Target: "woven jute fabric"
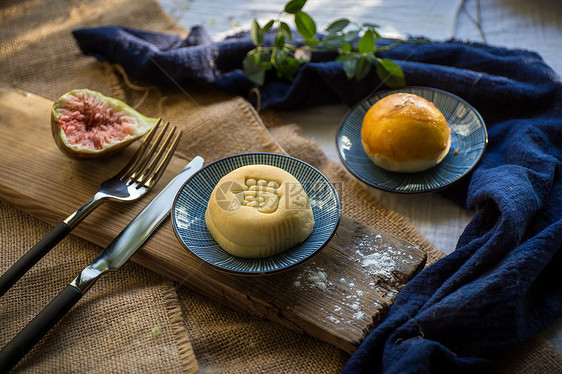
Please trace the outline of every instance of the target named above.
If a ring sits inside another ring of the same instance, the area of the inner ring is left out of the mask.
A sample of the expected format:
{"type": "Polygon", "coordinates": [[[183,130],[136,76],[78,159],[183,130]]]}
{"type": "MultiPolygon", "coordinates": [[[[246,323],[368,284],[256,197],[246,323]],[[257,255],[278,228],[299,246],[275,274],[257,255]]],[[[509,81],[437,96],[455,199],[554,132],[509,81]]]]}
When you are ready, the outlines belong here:
{"type": "MultiPolygon", "coordinates": [[[[188,159],[200,154],[209,162],[235,153],[261,151],[284,153],[306,161],[326,174],[338,189],[344,214],[415,243],[428,253],[430,264],[444,255],[439,251],[399,215],[382,206],[339,166],[327,158],[316,144],[302,137],[298,126],[285,124],[272,112],[257,113],[244,99],[195,86],[180,86],[171,81],[159,87],[144,86],[141,82],[131,82],[121,68],[81,55],[69,32],[77,27],[112,24],[165,32],[186,33],[165,16],[154,0],[28,1],[5,1],[0,4],[0,84],[29,91],[53,100],[74,88],[89,88],[120,99],[150,116],[159,116],[186,130],[177,154],[188,159]]],[[[53,330],[19,364],[15,371],[32,372],[140,372],[279,373],[337,373],[349,357],[337,348],[309,337],[300,335],[268,321],[239,312],[171,282],[130,262],[119,271],[102,278],[53,330]]],[[[4,344],[35,315],[90,261],[100,248],[70,234],[0,300],[0,344],[4,344]]],[[[51,227],[4,203],[0,203],[0,271],[4,271],[28,249],[47,233],[51,227]]],[[[545,341],[528,349],[520,348],[542,363],[556,363],[556,352],[545,341]]]]}
{"type": "MultiPolygon", "coordinates": [[[[196,372],[197,364],[188,339],[174,285],[169,281],[133,263],[127,263],[121,271],[101,278],[95,286],[38,344],[15,368],[15,372],[47,372],[68,373],[91,372],[196,372]]],[[[35,266],[0,299],[0,345],[4,345],[53,299],[93,258],[93,254],[99,252],[99,248],[72,235],[66,238],[41,261],[35,266]]],[[[0,203],[0,271],[4,271],[51,229],[48,225],[4,203],[0,203]]]]}
{"type": "Polygon", "coordinates": [[[521,374],[562,373],[562,356],[559,351],[540,335],[536,335],[528,340],[523,344],[509,351],[492,365],[485,374],[521,374]]]}

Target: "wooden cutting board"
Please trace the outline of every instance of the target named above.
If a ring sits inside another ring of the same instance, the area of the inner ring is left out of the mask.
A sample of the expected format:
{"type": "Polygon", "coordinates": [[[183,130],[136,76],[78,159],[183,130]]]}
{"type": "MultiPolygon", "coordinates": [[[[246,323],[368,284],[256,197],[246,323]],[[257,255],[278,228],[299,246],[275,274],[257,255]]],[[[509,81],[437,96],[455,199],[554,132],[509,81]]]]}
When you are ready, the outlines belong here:
{"type": "MultiPolygon", "coordinates": [[[[201,293],[234,307],[271,320],[298,332],[311,335],[352,353],[364,337],[382,318],[400,288],[425,265],[426,254],[410,243],[343,216],[339,226],[331,242],[318,254],[300,266],[278,274],[263,276],[237,276],[219,271],[202,262],[183,248],[176,239],[169,218],[135,255],[132,260],[201,293]]],[[[32,94],[10,89],[0,89],[0,199],[52,225],[56,225],[90,198],[97,190],[100,183],[113,175],[123,166],[134,151],[133,146],[118,155],[106,159],[81,161],[69,159],[58,150],[51,136],[50,123],[50,101],[32,94]]],[[[102,205],[74,230],[74,234],[103,247],[107,245],[165,184],[184,167],[188,161],[175,156],[159,184],[147,197],[132,203],[109,202],[102,205]]],[[[70,281],[76,274],[69,274],[70,281]]]]}

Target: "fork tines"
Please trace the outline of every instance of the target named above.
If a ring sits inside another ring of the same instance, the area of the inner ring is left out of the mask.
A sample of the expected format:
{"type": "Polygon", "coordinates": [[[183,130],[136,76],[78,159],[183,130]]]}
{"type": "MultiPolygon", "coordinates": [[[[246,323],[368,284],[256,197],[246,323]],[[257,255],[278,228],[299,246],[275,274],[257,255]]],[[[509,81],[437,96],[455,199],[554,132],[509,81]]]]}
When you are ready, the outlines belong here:
{"type": "Polygon", "coordinates": [[[121,178],[130,180],[130,183],[137,183],[139,188],[143,187],[150,188],[160,179],[172,157],[182,135],[182,131],[171,125],[168,121],[164,126],[160,126],[162,122],[161,117],[149,132],[145,136],[129,166],[129,171],[121,178]],[[158,132],[157,138],[153,141],[153,139],[158,132]]]}

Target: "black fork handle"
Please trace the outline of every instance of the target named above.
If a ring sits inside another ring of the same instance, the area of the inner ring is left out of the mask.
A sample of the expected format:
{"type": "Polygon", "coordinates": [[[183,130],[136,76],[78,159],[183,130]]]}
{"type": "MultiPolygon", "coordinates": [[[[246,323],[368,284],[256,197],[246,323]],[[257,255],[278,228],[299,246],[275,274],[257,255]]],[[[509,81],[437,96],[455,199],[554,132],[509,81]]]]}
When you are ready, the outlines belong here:
{"type": "Polygon", "coordinates": [[[0,351],[0,373],[6,373],[14,367],[41,339],[81,298],[83,293],[73,286],[68,285],[47,306],[0,351]]]}
{"type": "Polygon", "coordinates": [[[27,252],[13,265],[0,277],[0,298],[12,286],[47,253],[66,236],[73,230],[64,222],[62,222],[49,233],[27,252]]]}

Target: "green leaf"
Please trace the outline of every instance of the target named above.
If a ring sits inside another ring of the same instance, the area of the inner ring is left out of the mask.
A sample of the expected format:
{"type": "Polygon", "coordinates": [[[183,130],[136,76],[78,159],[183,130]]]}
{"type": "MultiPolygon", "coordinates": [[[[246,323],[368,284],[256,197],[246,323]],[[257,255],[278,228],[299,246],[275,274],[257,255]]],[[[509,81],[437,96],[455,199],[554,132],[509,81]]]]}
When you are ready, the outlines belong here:
{"type": "Polygon", "coordinates": [[[251,29],[250,33],[252,41],[254,45],[259,46],[263,43],[263,31],[260,26],[257,20],[255,18],[252,23],[251,29]]]}
{"type": "Polygon", "coordinates": [[[331,33],[333,33],[341,31],[346,27],[349,25],[350,21],[347,19],[338,19],[330,24],[326,29],[326,32],[331,33]]]}
{"type": "Polygon", "coordinates": [[[375,51],[375,41],[374,34],[372,30],[367,30],[360,40],[358,44],[358,48],[359,52],[364,53],[374,53],[375,51]]]}
{"type": "Polygon", "coordinates": [[[361,25],[365,28],[367,28],[374,29],[380,27],[379,25],[371,23],[364,23],[361,25]]]}
{"type": "Polygon", "coordinates": [[[370,70],[371,66],[371,64],[365,56],[361,56],[357,61],[355,68],[355,77],[357,81],[361,80],[366,77],[370,70]]]}
{"type": "Polygon", "coordinates": [[[252,82],[258,85],[263,85],[265,78],[265,72],[266,70],[264,66],[262,65],[260,57],[257,53],[252,55],[248,54],[243,61],[243,69],[248,79],[252,82]]]}
{"type": "Polygon", "coordinates": [[[314,38],[316,33],[316,24],[311,16],[304,12],[300,11],[295,14],[295,24],[298,32],[306,39],[314,38]]]}
{"type": "Polygon", "coordinates": [[[347,53],[351,52],[352,48],[351,44],[350,44],[346,42],[342,44],[341,43],[341,48],[343,52],[347,53]]]}
{"type": "Polygon", "coordinates": [[[275,47],[280,50],[282,50],[285,46],[285,39],[283,35],[277,35],[275,38],[275,47]]]}
{"type": "Polygon", "coordinates": [[[357,57],[355,56],[349,56],[349,57],[343,60],[343,69],[348,79],[352,79],[355,75],[356,64],[357,62],[357,57]]]}
{"type": "Polygon", "coordinates": [[[293,80],[300,67],[299,63],[293,58],[289,56],[287,56],[282,63],[278,68],[278,72],[280,72],[282,76],[288,79],[293,80]]]}
{"type": "Polygon", "coordinates": [[[281,22],[280,25],[280,30],[282,34],[286,40],[293,40],[292,36],[292,32],[289,26],[286,22],[281,22]]]}
{"type": "Polygon", "coordinates": [[[285,12],[291,14],[295,14],[299,12],[304,6],[305,5],[307,0],[291,0],[286,5],[284,9],[285,12]]]}
{"type": "Polygon", "coordinates": [[[275,50],[274,55],[274,62],[276,66],[280,66],[282,64],[286,57],[286,54],[281,50],[275,50]]]}
{"type": "Polygon", "coordinates": [[[367,53],[364,55],[365,57],[370,63],[374,63],[376,60],[375,54],[373,53],[367,53]]]}
{"type": "Polygon", "coordinates": [[[343,42],[343,37],[342,35],[334,34],[327,34],[322,40],[322,44],[325,48],[330,49],[336,49],[341,46],[344,41],[343,42]]]}
{"type": "Polygon", "coordinates": [[[357,38],[359,34],[359,30],[352,30],[345,34],[344,35],[344,41],[348,42],[352,42],[357,38]]]}
{"type": "Polygon", "coordinates": [[[263,31],[264,33],[270,30],[271,29],[275,22],[275,20],[271,20],[263,27],[263,31]]]}
{"type": "Polygon", "coordinates": [[[378,63],[376,66],[376,73],[383,83],[392,88],[397,88],[402,87],[406,85],[404,73],[398,65],[391,60],[387,59],[379,59],[378,63]]]}
{"type": "Polygon", "coordinates": [[[319,40],[314,36],[315,37],[307,38],[305,39],[304,44],[310,47],[314,48],[319,45],[319,40]]]}

